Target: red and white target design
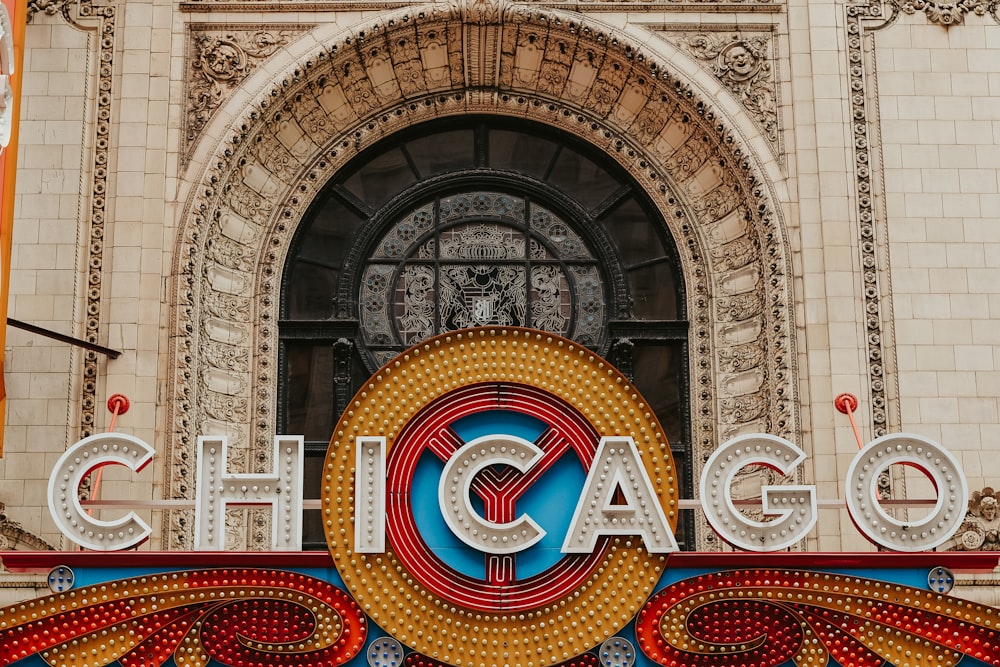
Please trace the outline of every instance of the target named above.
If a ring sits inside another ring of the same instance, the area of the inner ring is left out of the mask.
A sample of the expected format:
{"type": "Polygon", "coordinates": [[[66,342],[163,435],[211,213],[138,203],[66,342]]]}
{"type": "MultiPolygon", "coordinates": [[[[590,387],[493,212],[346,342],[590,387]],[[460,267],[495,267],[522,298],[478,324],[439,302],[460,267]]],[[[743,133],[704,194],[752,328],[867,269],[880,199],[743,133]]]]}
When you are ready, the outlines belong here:
{"type": "Polygon", "coordinates": [[[574,452],[584,470],[590,468],[600,437],[584,416],[556,396],[533,387],[508,383],[485,383],[464,388],[445,395],[427,406],[409,422],[396,439],[388,465],[387,533],[396,555],[415,579],[441,598],[473,609],[514,611],[532,609],[561,599],[581,585],[602,561],[607,542],[592,553],[583,555],[568,554],[547,570],[522,580],[516,579],[516,556],[484,553],[486,580],[479,580],[457,571],[442,561],[421,538],[413,512],[414,503],[428,501],[412,497],[413,481],[419,459],[427,449],[443,462],[448,461],[465,443],[450,426],[465,416],[492,410],[518,412],[536,418],[549,426],[533,443],[545,453],[524,475],[510,467],[485,469],[474,478],[471,491],[482,500],[486,521],[505,523],[515,519],[517,500],[569,450],[574,452]]]}

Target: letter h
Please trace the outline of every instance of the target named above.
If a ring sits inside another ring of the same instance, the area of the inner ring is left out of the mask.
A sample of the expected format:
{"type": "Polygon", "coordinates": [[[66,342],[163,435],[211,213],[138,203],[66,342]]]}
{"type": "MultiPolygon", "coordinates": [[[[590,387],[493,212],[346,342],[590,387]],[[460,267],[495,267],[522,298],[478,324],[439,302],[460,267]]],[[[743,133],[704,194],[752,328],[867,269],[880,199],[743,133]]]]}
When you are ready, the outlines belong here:
{"type": "Polygon", "coordinates": [[[202,436],[198,438],[197,467],[197,502],[195,510],[195,550],[216,551],[225,550],[225,506],[271,505],[272,509],[272,534],[270,551],[301,551],[302,524],[303,436],[274,436],[273,472],[241,474],[227,472],[228,438],[220,436],[202,436]]]}

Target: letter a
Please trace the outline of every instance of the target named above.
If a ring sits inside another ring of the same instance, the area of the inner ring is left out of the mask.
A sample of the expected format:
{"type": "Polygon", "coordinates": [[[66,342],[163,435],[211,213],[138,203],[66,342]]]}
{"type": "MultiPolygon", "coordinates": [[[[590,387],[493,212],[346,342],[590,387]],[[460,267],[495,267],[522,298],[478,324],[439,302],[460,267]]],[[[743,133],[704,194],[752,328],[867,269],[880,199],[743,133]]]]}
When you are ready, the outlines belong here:
{"type": "Polygon", "coordinates": [[[632,437],[603,437],[600,442],[575,511],[561,551],[565,553],[593,553],[600,536],[633,535],[641,537],[649,553],[668,553],[678,551],[679,547],[667,520],[632,437]],[[615,502],[617,490],[621,491],[623,502],[615,502]]]}

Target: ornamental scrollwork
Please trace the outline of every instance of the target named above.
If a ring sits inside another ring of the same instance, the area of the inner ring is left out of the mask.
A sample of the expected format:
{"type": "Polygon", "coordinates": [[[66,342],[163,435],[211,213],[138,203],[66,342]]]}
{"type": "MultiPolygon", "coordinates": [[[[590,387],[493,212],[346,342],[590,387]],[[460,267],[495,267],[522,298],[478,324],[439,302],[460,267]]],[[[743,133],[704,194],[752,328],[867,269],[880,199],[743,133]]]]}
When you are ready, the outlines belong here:
{"type": "Polygon", "coordinates": [[[6,513],[6,505],[0,501],[0,550],[9,551],[18,550],[49,551],[56,550],[53,546],[38,536],[24,529],[20,523],[9,518],[6,513]]]}
{"type": "Polygon", "coordinates": [[[63,12],[66,7],[73,3],[73,0],[30,0],[27,4],[27,9],[26,20],[30,23],[32,19],[36,14],[43,13],[50,16],[63,12]]]}
{"type": "Polygon", "coordinates": [[[672,40],[678,48],[700,61],[706,63],[716,77],[733,93],[762,129],[772,145],[777,146],[779,137],[778,127],[776,82],[771,61],[773,48],[770,32],[762,33],[718,33],[674,34],[672,40]]]}
{"type": "Polygon", "coordinates": [[[281,27],[259,26],[253,29],[235,30],[215,30],[192,28],[190,36],[188,81],[184,134],[185,146],[184,154],[186,157],[202,130],[225,100],[252,71],[264,60],[310,27],[281,27]]]}
{"type": "Polygon", "coordinates": [[[937,2],[933,0],[894,0],[894,5],[901,11],[907,14],[924,13],[929,21],[946,26],[962,24],[969,12],[982,17],[988,13],[996,17],[997,6],[996,2],[984,0],[959,0],[955,2],[937,2]]]}

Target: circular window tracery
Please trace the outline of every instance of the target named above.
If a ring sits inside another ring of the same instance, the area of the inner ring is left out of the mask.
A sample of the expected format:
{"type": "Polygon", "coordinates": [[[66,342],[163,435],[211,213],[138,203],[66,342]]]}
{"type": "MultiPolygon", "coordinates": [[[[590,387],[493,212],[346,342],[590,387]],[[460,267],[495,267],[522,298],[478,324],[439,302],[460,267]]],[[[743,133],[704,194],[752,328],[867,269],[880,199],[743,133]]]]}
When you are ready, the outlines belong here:
{"type": "Polygon", "coordinates": [[[607,315],[604,282],[595,257],[583,240],[561,216],[522,196],[492,191],[472,191],[436,198],[403,215],[378,242],[364,269],[360,285],[359,305],[361,332],[377,363],[384,364],[395,354],[398,347],[411,345],[438,333],[470,327],[490,325],[531,327],[560,334],[592,347],[600,345],[607,315]]]}

